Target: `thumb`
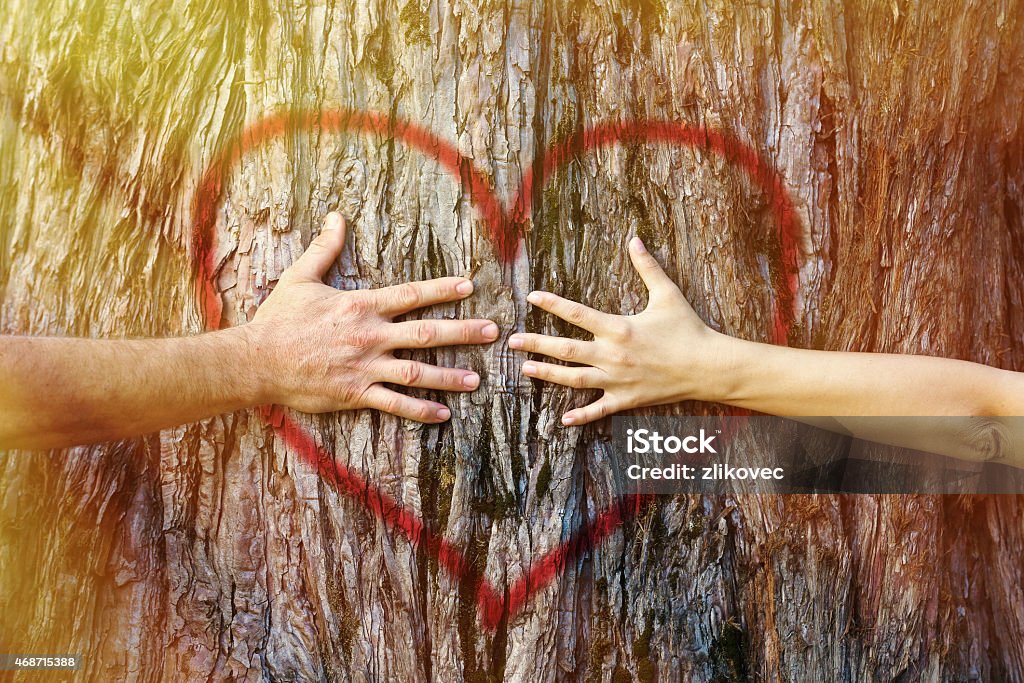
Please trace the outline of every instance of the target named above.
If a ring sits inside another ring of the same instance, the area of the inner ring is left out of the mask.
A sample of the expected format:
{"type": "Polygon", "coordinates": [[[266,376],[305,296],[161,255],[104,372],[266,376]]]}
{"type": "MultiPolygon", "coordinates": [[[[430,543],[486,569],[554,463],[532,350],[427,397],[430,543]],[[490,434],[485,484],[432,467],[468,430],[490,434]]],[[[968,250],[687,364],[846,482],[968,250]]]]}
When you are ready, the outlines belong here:
{"type": "Polygon", "coordinates": [[[679,293],[679,289],[660,266],[653,255],[649,253],[639,237],[634,237],[629,244],[629,255],[634,266],[648,290],[651,299],[664,297],[679,293]]]}
{"type": "Polygon", "coordinates": [[[333,263],[337,260],[341,253],[346,239],[346,226],[343,218],[338,212],[331,212],[326,217],[322,231],[310,244],[306,250],[292,265],[289,270],[297,280],[321,281],[333,263]]]}

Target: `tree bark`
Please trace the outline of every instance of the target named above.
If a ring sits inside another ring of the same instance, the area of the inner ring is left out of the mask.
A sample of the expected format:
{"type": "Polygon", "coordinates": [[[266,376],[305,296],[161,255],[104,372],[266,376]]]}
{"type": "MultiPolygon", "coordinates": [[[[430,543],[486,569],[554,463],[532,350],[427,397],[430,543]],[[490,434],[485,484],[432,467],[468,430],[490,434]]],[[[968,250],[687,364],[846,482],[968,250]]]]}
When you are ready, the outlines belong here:
{"type": "MultiPolygon", "coordinates": [[[[633,141],[578,154],[531,193],[523,245],[509,263],[500,258],[472,193],[435,158],[390,135],[293,129],[242,155],[215,204],[216,288],[225,326],[243,323],[334,208],[349,218],[350,242],[328,281],[341,288],[374,287],[448,274],[472,273],[478,289],[472,299],[427,314],[494,318],[504,333],[496,345],[410,354],[420,359],[476,369],[484,381],[473,395],[443,396],[455,415],[445,426],[421,426],[372,412],[294,417],[337,462],[372,481],[463,554],[474,571],[454,578],[424,545],[391,530],[356,498],[337,492],[253,411],[221,416],[131,441],[59,452],[0,454],[0,652],[82,652],[88,680],[515,681],[1024,680],[1024,501],[1018,496],[675,496],[641,510],[601,544],[585,549],[492,631],[480,620],[477,572],[500,591],[616,500],[606,425],[563,430],[558,416],[594,397],[524,379],[504,339],[516,330],[576,333],[525,306],[530,289],[548,289],[618,314],[641,310],[646,295],[624,252],[630,237],[640,234],[706,321],[729,334],[768,342],[785,268],[769,195],[734,163],[701,149],[633,141]]],[[[729,3],[372,1],[259,4],[72,1],[46,10],[26,0],[3,0],[1,16],[3,129],[0,142],[0,319],[3,333],[118,337],[199,334],[209,311],[196,295],[195,198],[205,171],[233,137],[271,112],[372,111],[415,123],[454,145],[508,204],[551,146],[602,122],[664,120],[717,129],[752,148],[782,177],[799,221],[799,286],[789,344],[824,349],[928,353],[1024,371],[1024,7],[1010,2],[729,3]]],[[[724,411],[716,406],[678,404],[645,412],[668,415],[724,411]]]]}

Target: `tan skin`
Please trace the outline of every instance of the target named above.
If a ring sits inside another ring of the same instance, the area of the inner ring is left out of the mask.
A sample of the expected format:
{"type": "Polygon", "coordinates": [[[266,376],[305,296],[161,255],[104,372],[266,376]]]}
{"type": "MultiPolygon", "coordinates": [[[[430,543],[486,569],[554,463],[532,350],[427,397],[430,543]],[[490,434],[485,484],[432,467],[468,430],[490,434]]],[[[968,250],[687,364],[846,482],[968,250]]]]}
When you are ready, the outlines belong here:
{"type": "Polygon", "coordinates": [[[843,429],[858,437],[975,459],[982,458],[976,445],[979,427],[998,430],[1010,446],[998,456],[1007,463],[1024,466],[1024,421],[1010,416],[1024,416],[1024,374],[964,361],[924,356],[803,350],[740,340],[712,330],[697,315],[680,291],[637,237],[630,242],[629,256],[649,291],[649,305],[639,314],[627,316],[610,315],[546,292],[531,292],[527,301],[593,334],[593,340],[581,341],[536,334],[514,334],[509,341],[509,347],[577,364],[569,366],[529,359],[521,369],[527,376],[580,389],[600,389],[603,395],[589,405],[566,412],[561,420],[566,426],[582,425],[621,411],[687,400],[713,401],[775,415],[792,416],[826,427],[843,429]],[[938,421],[924,434],[892,429],[892,423],[871,416],[962,416],[971,419],[938,421]]]}
{"type": "MultiPolygon", "coordinates": [[[[442,404],[410,397],[386,387],[385,383],[449,391],[473,391],[481,378],[469,370],[438,367],[394,357],[393,350],[494,342],[499,329],[488,320],[432,320],[393,322],[393,318],[423,307],[463,299],[474,291],[466,278],[443,278],[375,290],[337,291],[321,281],[345,243],[345,226],[341,216],[332,213],[308,250],[284,274],[251,323],[222,331],[178,339],[104,340],[0,336],[0,448],[54,448],[132,436],[234,410],[274,403],[310,413],[370,408],[429,423],[446,421],[452,413],[442,404]]],[[[647,309],[633,317],[606,314],[546,292],[531,292],[528,301],[594,334],[590,342],[530,334],[512,335],[509,347],[580,364],[573,367],[531,360],[522,365],[525,375],[577,388],[603,390],[599,400],[562,416],[566,426],[581,425],[624,410],[690,399],[721,402],[766,413],[790,416],[871,439],[977,459],[977,432],[999,431],[1010,445],[1000,458],[1024,467],[1024,424],[1008,416],[1024,415],[1024,375],[963,361],[921,356],[811,351],[748,342],[723,335],[707,327],[638,239],[630,242],[630,257],[651,294],[647,309]],[[896,429],[869,416],[966,416],[967,422],[942,421],[925,433],[896,429]]]]}
{"type": "Polygon", "coordinates": [[[345,226],[340,214],[329,213],[322,232],[296,262],[285,271],[250,323],[222,331],[175,339],[109,340],[0,336],[0,448],[54,448],[123,438],[197,420],[208,416],[266,404],[279,404],[309,413],[372,408],[429,424],[448,420],[452,412],[440,403],[414,398],[384,386],[390,384],[446,391],[472,391],[480,385],[480,376],[469,370],[440,367],[394,357],[394,350],[491,343],[499,336],[497,326],[489,320],[420,320],[393,322],[394,318],[427,306],[466,299],[474,290],[467,278],[448,277],[373,290],[339,291],[321,281],[341,253],[345,240],[345,226]]]}

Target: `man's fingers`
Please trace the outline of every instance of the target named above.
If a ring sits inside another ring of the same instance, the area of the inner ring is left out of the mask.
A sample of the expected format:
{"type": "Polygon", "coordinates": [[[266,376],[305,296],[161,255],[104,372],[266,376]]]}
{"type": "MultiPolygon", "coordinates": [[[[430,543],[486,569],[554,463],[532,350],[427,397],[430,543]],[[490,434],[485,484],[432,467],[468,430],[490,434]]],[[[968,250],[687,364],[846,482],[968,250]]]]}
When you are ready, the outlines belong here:
{"type": "Polygon", "coordinates": [[[305,281],[322,281],[332,264],[337,260],[341,253],[345,242],[346,234],[345,221],[339,213],[331,212],[326,217],[322,231],[310,244],[304,253],[285,271],[296,280],[305,281]]]}
{"type": "Polygon", "coordinates": [[[379,384],[375,384],[368,389],[364,396],[365,406],[416,421],[428,423],[438,423],[447,420],[451,415],[450,410],[441,404],[413,398],[387,388],[379,384]]]}
{"type": "Polygon", "coordinates": [[[570,367],[554,364],[532,361],[526,361],[522,367],[523,373],[531,377],[578,389],[599,388],[605,375],[601,370],[591,367],[570,367]]]}
{"type": "Polygon", "coordinates": [[[606,327],[611,316],[575,302],[568,300],[549,292],[533,291],[527,297],[527,301],[534,305],[567,321],[576,326],[596,334],[606,327]]]}
{"type": "Polygon", "coordinates": [[[387,326],[386,341],[389,348],[426,348],[465,344],[482,344],[492,342],[498,337],[499,331],[496,324],[488,320],[440,320],[424,319],[395,323],[387,326]]]}
{"type": "Polygon", "coordinates": [[[629,251],[630,259],[648,290],[652,298],[680,293],[675,283],[671,280],[658,263],[654,256],[647,251],[645,246],[639,237],[634,237],[629,244],[629,251]]]}
{"type": "Polygon", "coordinates": [[[584,407],[569,411],[563,415],[562,420],[563,425],[570,426],[585,424],[599,420],[615,412],[611,399],[606,394],[598,400],[584,407]]]}
{"type": "Polygon", "coordinates": [[[473,281],[460,277],[446,277],[431,280],[412,282],[373,290],[373,295],[379,303],[379,312],[392,316],[398,316],[416,309],[436,304],[464,299],[473,292],[473,281]]]}
{"type": "Polygon", "coordinates": [[[583,363],[593,365],[598,360],[593,343],[571,339],[530,333],[516,333],[509,338],[509,348],[516,350],[521,350],[545,355],[565,361],[583,363]]]}
{"type": "Polygon", "coordinates": [[[381,364],[379,380],[382,381],[412,387],[449,391],[472,391],[480,385],[480,376],[471,371],[455,368],[444,368],[416,361],[395,359],[381,364]]]}

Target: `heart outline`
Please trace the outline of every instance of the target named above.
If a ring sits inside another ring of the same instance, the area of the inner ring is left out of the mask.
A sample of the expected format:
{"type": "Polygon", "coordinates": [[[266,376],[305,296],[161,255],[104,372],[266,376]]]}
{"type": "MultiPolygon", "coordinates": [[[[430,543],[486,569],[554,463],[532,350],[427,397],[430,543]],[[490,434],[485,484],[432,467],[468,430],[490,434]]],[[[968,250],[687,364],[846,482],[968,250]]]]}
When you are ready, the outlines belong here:
{"type": "MultiPolygon", "coordinates": [[[[454,146],[428,130],[404,120],[379,113],[340,109],[323,112],[291,112],[268,114],[222,146],[203,173],[193,200],[192,254],[197,296],[207,329],[221,329],[222,303],[215,284],[216,216],[225,182],[243,155],[286,133],[316,131],[331,133],[350,132],[386,134],[436,160],[460,182],[483,219],[498,256],[506,264],[515,259],[523,241],[525,218],[532,202],[534,171],[530,164],[510,210],[506,210],[472,160],[462,156],[454,146]]],[[[432,555],[455,581],[478,580],[478,612],[483,628],[493,632],[504,618],[514,617],[532,597],[584,551],[596,547],[656,496],[649,494],[623,494],[591,520],[581,525],[564,542],[529,565],[525,573],[501,594],[484,576],[475,574],[463,553],[377,486],[335,460],[334,455],[317,445],[311,434],[279,406],[259,406],[255,411],[294,452],[336,491],[364,505],[392,532],[400,532],[414,545],[432,555]]],[[[590,127],[546,150],[539,179],[542,184],[558,169],[583,152],[623,142],[667,143],[706,150],[738,165],[771,199],[781,250],[783,285],[775,294],[771,342],[786,345],[792,325],[798,280],[797,248],[800,226],[783,180],[752,148],[719,131],[701,126],[654,120],[603,123],[590,127]]]]}

